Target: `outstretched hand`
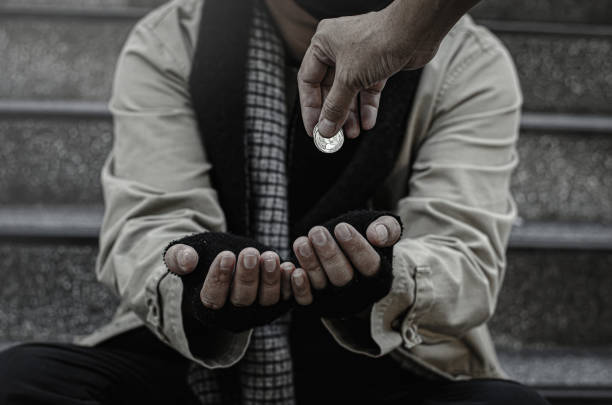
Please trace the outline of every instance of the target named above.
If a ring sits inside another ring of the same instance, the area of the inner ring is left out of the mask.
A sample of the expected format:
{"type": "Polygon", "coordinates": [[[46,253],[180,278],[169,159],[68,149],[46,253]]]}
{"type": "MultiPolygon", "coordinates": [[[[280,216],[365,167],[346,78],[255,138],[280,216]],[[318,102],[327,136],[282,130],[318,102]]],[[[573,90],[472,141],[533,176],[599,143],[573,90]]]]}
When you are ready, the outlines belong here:
{"type": "Polygon", "coordinates": [[[278,254],[249,239],[225,233],[205,233],[193,235],[171,243],[164,255],[164,260],[169,270],[182,278],[185,290],[184,297],[186,308],[198,321],[237,332],[270,322],[285,312],[294,304],[307,307],[319,316],[342,316],[358,312],[385,295],[391,285],[391,248],[401,236],[401,225],[394,217],[367,211],[351,213],[311,229],[308,235],[296,239],[293,245],[295,258],[282,263],[278,254]],[[355,226],[348,223],[352,219],[355,226]]]}
{"type": "Polygon", "coordinates": [[[315,226],[308,232],[308,236],[303,236],[296,239],[293,245],[293,249],[301,267],[294,271],[292,281],[297,277],[303,277],[304,281],[299,284],[292,282],[295,299],[298,304],[308,305],[314,302],[317,291],[324,291],[330,286],[336,289],[346,286],[355,278],[356,274],[367,278],[371,278],[377,275],[381,268],[381,257],[375,248],[391,247],[398,241],[401,235],[401,227],[398,221],[390,216],[381,216],[369,224],[364,236],[350,224],[345,222],[338,223],[333,229],[334,237],[324,226],[315,226]]]}
{"type": "MultiPolygon", "coordinates": [[[[275,252],[269,251],[261,253],[253,247],[248,247],[239,252],[238,259],[232,251],[222,251],[215,258],[210,266],[200,293],[200,298],[204,306],[211,309],[218,309],[224,306],[228,298],[235,307],[242,307],[251,305],[257,301],[262,307],[277,304],[282,297],[285,301],[291,297],[290,277],[294,267],[292,263],[280,265],[280,258],[275,252]]],[[[176,244],[168,249],[165,255],[165,261],[169,270],[177,275],[185,275],[194,271],[199,259],[196,250],[190,246],[183,244],[176,244]]]]}

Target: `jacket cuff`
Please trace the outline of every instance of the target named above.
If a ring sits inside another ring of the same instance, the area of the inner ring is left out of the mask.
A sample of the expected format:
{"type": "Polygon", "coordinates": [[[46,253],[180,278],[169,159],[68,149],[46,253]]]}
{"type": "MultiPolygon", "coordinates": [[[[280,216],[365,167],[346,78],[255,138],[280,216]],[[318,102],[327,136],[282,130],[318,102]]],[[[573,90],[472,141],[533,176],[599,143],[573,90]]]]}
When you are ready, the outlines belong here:
{"type": "MultiPolygon", "coordinates": [[[[429,267],[417,251],[409,249],[410,255],[397,254],[395,245],[393,259],[393,281],[390,292],[372,306],[368,318],[323,319],[324,324],[339,344],[350,351],[375,357],[383,356],[401,346],[409,349],[421,343],[422,339],[418,332],[418,322],[421,316],[428,311],[433,303],[433,289],[430,276],[431,272],[429,267]]],[[[399,249],[407,251],[403,245],[399,249]]]]}
{"type": "Polygon", "coordinates": [[[183,291],[183,283],[179,277],[160,267],[150,277],[145,290],[147,311],[145,318],[146,325],[164,342],[175,349],[185,357],[207,368],[222,368],[229,367],[238,362],[243,356],[248,346],[252,330],[245,331],[240,333],[234,333],[215,328],[201,328],[197,331],[187,334],[181,306],[183,291]],[[207,344],[201,344],[204,339],[207,344]]]}

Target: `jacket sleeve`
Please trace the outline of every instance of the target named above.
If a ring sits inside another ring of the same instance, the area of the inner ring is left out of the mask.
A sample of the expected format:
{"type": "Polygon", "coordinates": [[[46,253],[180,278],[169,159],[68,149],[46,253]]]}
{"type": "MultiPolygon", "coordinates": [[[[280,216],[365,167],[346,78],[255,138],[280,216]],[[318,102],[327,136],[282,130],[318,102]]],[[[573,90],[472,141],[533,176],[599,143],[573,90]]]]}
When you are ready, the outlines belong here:
{"type": "Polygon", "coordinates": [[[409,349],[421,343],[425,335],[437,339],[459,337],[469,330],[485,323],[493,314],[505,271],[505,251],[516,209],[510,193],[510,176],[517,163],[516,147],[522,98],[513,64],[505,48],[490,35],[487,43],[468,40],[459,58],[448,66],[435,97],[431,121],[426,134],[415,148],[407,195],[398,202],[397,213],[402,219],[404,230],[401,240],[394,246],[393,267],[394,280],[391,291],[386,297],[374,304],[369,315],[369,336],[357,333],[359,323],[354,320],[343,325],[329,320],[323,320],[339,342],[351,350],[374,356],[383,355],[400,346],[409,349]]]}
{"type": "Polygon", "coordinates": [[[209,177],[211,167],[206,158],[187,91],[188,63],[174,54],[156,37],[156,33],[140,23],[132,32],[121,54],[116,71],[110,108],[114,119],[114,144],[102,170],[102,182],[106,208],[100,239],[100,249],[96,265],[97,278],[113,289],[120,298],[120,313],[133,312],[163,341],[188,358],[210,368],[229,366],[239,360],[247,346],[250,332],[235,334],[218,330],[202,330],[197,339],[205,340],[204,348],[194,357],[184,326],[181,310],[182,286],[180,279],[168,273],[162,260],[162,253],[169,242],[189,234],[210,231],[225,231],[225,219],[209,177]]]}

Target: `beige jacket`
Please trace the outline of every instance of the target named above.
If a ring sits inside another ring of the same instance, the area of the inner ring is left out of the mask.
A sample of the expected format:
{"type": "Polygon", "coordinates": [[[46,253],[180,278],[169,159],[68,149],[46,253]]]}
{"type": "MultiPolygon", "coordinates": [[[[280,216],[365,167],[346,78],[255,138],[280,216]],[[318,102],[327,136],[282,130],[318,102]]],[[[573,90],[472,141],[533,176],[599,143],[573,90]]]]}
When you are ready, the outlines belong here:
{"type": "MultiPolygon", "coordinates": [[[[505,270],[505,250],[516,208],[509,192],[510,175],[517,162],[516,150],[521,98],[516,72],[508,52],[490,32],[464,17],[444,40],[436,57],[424,70],[397,165],[371,204],[374,209],[394,209],[405,225],[405,233],[394,249],[393,269],[394,279],[391,292],[373,306],[370,318],[348,324],[340,320],[322,320],[341,346],[372,357],[389,354],[412,369],[416,364],[451,379],[478,377],[503,377],[486,324],[493,313],[505,270]]],[[[236,334],[217,330],[208,337],[209,351],[197,359],[189,350],[180,310],[182,287],[179,278],[168,276],[162,261],[162,250],[170,241],[195,232],[225,231],[225,219],[209,177],[211,167],[202,146],[187,86],[202,8],[202,0],[174,0],[149,14],[135,26],[121,54],[117,68],[110,107],[114,117],[115,138],[113,148],[102,170],[102,180],[106,206],[96,270],[99,280],[112,288],[122,301],[112,322],[80,342],[89,346],[143,324],[185,357],[211,368],[231,366],[242,358],[252,331],[236,334]]]]}

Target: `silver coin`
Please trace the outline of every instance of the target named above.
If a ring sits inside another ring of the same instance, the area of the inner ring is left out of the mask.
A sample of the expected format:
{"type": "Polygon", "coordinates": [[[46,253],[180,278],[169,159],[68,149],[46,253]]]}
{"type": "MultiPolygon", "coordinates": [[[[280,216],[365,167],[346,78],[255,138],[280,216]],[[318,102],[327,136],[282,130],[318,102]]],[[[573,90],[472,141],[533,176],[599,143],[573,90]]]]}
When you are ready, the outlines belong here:
{"type": "Polygon", "coordinates": [[[321,135],[319,131],[318,126],[315,126],[313,130],[313,136],[315,145],[321,152],[328,153],[334,153],[338,151],[342,146],[344,142],[344,134],[341,128],[337,134],[330,138],[326,138],[321,135]]]}

